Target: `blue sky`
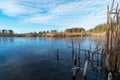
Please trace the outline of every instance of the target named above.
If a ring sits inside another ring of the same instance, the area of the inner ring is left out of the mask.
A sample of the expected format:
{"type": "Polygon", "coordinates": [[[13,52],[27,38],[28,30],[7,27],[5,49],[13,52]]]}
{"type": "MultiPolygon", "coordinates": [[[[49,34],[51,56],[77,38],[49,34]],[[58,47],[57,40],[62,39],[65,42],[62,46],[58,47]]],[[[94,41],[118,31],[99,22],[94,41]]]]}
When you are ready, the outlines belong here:
{"type": "MultiPolygon", "coordinates": [[[[66,28],[81,27],[85,28],[87,30],[94,27],[98,24],[105,23],[106,21],[106,13],[107,9],[106,7],[107,5],[111,5],[112,1],[113,0],[0,0],[0,29],[11,29],[18,33],[30,32],[48,30],[57,29],[55,30],[62,31],[66,29],[66,28]]],[[[115,2],[120,2],[120,0],[115,0],[115,2]]]]}

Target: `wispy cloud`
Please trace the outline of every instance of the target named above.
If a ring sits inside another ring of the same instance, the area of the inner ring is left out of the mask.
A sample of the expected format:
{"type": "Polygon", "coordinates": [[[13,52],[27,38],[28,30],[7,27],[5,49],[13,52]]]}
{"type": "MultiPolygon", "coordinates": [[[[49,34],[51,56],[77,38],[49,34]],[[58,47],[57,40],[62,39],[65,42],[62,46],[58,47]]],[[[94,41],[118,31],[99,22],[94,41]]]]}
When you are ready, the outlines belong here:
{"type": "Polygon", "coordinates": [[[1,0],[0,3],[0,9],[2,10],[3,14],[5,14],[9,16],[14,16],[18,14],[20,14],[24,11],[22,6],[17,4],[16,5],[17,1],[13,0],[9,1],[10,0],[1,0]]]}
{"type": "Polygon", "coordinates": [[[54,15],[42,15],[36,14],[38,15],[34,15],[30,17],[24,19],[24,23],[25,22],[38,23],[44,23],[52,19],[54,19],[54,15]]]}
{"type": "MultiPolygon", "coordinates": [[[[42,25],[42,24],[53,25],[57,26],[62,29],[62,28],[73,27],[83,27],[87,29],[89,29],[93,27],[95,27],[95,25],[106,22],[106,6],[111,4],[112,0],[111,1],[109,0],[76,0],[72,1],[74,0],[33,0],[1,0],[0,3],[0,9],[4,15],[6,15],[12,17],[17,17],[19,22],[20,19],[22,22],[29,23],[36,23],[42,25]]],[[[116,0],[116,2],[120,2],[120,0],[116,0]]]]}

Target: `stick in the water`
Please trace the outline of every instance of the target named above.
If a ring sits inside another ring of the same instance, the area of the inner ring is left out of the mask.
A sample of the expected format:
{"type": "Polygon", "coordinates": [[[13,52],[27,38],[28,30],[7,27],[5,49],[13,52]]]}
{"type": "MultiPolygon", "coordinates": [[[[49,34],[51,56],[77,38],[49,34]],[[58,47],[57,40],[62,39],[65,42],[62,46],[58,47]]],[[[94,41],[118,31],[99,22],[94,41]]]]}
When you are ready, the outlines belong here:
{"type": "Polygon", "coordinates": [[[108,74],[108,80],[112,80],[112,73],[110,71],[108,74]]]}
{"type": "Polygon", "coordinates": [[[84,69],[83,76],[86,77],[86,74],[88,66],[88,59],[85,63],[84,69]]]}

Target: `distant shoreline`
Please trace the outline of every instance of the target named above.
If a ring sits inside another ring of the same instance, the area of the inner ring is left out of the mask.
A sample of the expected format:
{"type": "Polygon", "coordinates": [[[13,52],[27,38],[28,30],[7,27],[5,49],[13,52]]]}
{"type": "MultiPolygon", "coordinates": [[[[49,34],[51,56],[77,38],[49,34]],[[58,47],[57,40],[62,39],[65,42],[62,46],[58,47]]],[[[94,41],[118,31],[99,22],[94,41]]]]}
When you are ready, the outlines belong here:
{"type": "Polygon", "coordinates": [[[101,25],[98,26],[93,29],[89,30],[86,31],[84,28],[69,28],[65,30],[60,32],[56,30],[47,31],[49,30],[45,31],[34,32],[24,33],[14,33],[14,31],[12,30],[8,30],[4,29],[0,30],[0,36],[3,37],[83,37],[88,36],[101,37],[105,37],[105,33],[106,29],[105,25],[103,24],[105,26],[101,27],[101,25]]]}
{"type": "Polygon", "coordinates": [[[32,33],[20,34],[5,34],[1,36],[0,34],[0,37],[86,37],[90,36],[95,37],[105,37],[105,32],[97,33],[88,32],[80,33],[67,33],[61,32],[59,33],[47,33],[40,35],[36,33],[37,34],[32,33]]]}

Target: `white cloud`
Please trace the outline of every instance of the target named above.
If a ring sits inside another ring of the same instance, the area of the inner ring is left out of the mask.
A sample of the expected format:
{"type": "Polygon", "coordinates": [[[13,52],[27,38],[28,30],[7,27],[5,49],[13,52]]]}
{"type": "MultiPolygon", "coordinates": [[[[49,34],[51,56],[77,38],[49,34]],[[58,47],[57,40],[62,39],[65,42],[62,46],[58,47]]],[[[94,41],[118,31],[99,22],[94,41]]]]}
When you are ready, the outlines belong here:
{"type": "MultiPolygon", "coordinates": [[[[1,0],[0,3],[0,9],[5,15],[12,16],[12,17],[17,16],[18,18],[18,20],[20,20],[24,22],[37,23],[50,25],[54,25],[58,26],[62,28],[69,27],[83,27],[87,29],[89,29],[93,27],[95,27],[95,25],[106,22],[106,10],[107,5],[111,5],[112,1],[108,0],[87,0],[71,1],[67,0],[69,1],[65,2],[66,0],[33,0],[1,0]]],[[[120,0],[116,0],[116,2],[120,2],[120,0]]]]}
{"type": "MultiPolygon", "coordinates": [[[[53,3],[51,6],[50,3],[51,2],[48,2],[45,0],[46,1],[36,0],[33,2],[33,0],[1,0],[0,3],[0,10],[1,10],[3,14],[10,16],[13,16],[11,17],[16,16],[22,15],[26,14],[24,15],[29,15],[38,13],[43,12],[43,8],[45,10],[46,9],[50,9],[48,8],[52,7],[53,3]]],[[[56,0],[52,0],[50,1],[54,1],[56,0]]]]}
{"type": "Polygon", "coordinates": [[[22,7],[22,6],[16,4],[16,1],[14,0],[8,1],[10,0],[3,0],[5,1],[1,0],[0,3],[0,9],[2,9],[3,13],[10,16],[14,16],[23,12],[24,11],[22,7]]]}
{"type": "Polygon", "coordinates": [[[42,15],[36,14],[38,15],[32,15],[34,16],[25,18],[24,22],[39,23],[44,23],[54,18],[54,15],[42,15]]]}
{"type": "Polygon", "coordinates": [[[75,2],[71,3],[59,5],[53,9],[52,8],[52,13],[55,14],[63,14],[72,12],[76,10],[76,7],[77,9],[80,5],[80,2],[75,2]]]}

